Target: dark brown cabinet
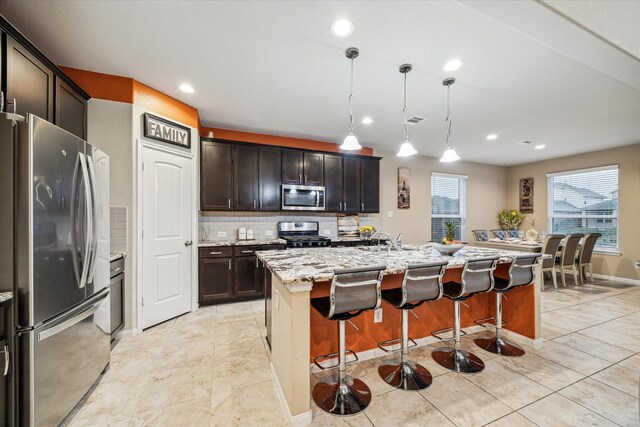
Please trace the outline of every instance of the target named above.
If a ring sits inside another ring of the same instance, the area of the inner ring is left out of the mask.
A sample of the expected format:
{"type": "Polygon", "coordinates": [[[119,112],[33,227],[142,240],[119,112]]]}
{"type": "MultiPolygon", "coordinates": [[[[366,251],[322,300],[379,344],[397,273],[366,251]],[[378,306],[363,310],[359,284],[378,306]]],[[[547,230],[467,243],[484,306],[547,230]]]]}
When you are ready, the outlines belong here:
{"type": "Polygon", "coordinates": [[[257,147],[241,145],[233,146],[233,208],[237,211],[245,211],[258,210],[259,194],[259,186],[258,163],[258,157],[259,151],[257,147]]]}
{"type": "Polygon", "coordinates": [[[53,121],[54,74],[52,70],[36,57],[25,47],[7,34],[5,43],[6,85],[5,92],[8,112],[14,112],[13,102],[15,102],[15,110],[17,114],[24,115],[30,113],[49,121],[53,121]]]}
{"type": "Polygon", "coordinates": [[[110,327],[111,341],[114,341],[118,332],[123,329],[125,320],[124,297],[125,294],[124,289],[125,284],[124,280],[125,276],[124,273],[125,259],[121,258],[110,262],[110,282],[109,286],[110,304],[110,327]]]}
{"type": "Polygon", "coordinates": [[[311,152],[296,150],[282,150],[282,183],[287,184],[293,184],[315,186],[319,186],[323,185],[324,169],[323,171],[324,154],[315,152],[311,152]]]}
{"type": "Polygon", "coordinates": [[[201,210],[232,210],[233,186],[233,145],[213,141],[202,138],[201,143],[201,210]]]}
{"type": "Polygon", "coordinates": [[[55,81],[55,100],[54,123],[60,127],[77,136],[83,139],[87,138],[85,130],[86,128],[86,109],[88,103],[66,83],[56,76],[55,81]]]}
{"type": "Polygon", "coordinates": [[[304,183],[303,178],[303,172],[304,164],[302,151],[294,150],[282,150],[282,184],[297,184],[301,185],[304,183]]]}
{"type": "Polygon", "coordinates": [[[324,154],[324,172],[325,194],[325,207],[327,211],[334,212],[339,212],[342,210],[343,186],[343,160],[342,156],[324,154]]]}
{"type": "Polygon", "coordinates": [[[359,158],[351,157],[343,157],[343,186],[342,211],[349,213],[356,213],[360,211],[361,205],[361,163],[359,158]]]}
{"type": "Polygon", "coordinates": [[[267,245],[249,245],[227,246],[201,247],[199,251],[199,303],[203,305],[252,299],[263,296],[262,270],[254,252],[261,250],[277,250],[284,249],[285,245],[273,244],[267,245]]]}
{"type": "Polygon", "coordinates": [[[199,300],[200,304],[208,304],[225,301],[233,296],[234,289],[232,263],[233,261],[232,257],[225,257],[221,258],[200,258],[199,265],[199,300]]]}
{"type": "Polygon", "coordinates": [[[360,211],[366,213],[375,213],[379,212],[379,183],[380,179],[379,164],[378,160],[361,159],[360,174],[360,192],[361,202],[360,211]]]}
{"type": "Polygon", "coordinates": [[[280,191],[281,179],[281,150],[277,148],[259,148],[259,194],[260,202],[259,209],[265,211],[279,211],[281,208],[281,195],[280,191]]]}

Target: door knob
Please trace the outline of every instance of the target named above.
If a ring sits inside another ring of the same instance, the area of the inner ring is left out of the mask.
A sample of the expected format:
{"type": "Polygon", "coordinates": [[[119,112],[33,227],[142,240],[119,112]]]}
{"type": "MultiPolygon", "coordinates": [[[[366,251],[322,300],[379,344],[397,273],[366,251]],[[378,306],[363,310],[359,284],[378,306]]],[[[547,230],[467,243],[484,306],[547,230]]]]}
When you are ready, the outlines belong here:
{"type": "Polygon", "coordinates": [[[187,247],[192,245],[194,243],[190,240],[189,240],[185,242],[185,246],[187,246],[187,247]]]}

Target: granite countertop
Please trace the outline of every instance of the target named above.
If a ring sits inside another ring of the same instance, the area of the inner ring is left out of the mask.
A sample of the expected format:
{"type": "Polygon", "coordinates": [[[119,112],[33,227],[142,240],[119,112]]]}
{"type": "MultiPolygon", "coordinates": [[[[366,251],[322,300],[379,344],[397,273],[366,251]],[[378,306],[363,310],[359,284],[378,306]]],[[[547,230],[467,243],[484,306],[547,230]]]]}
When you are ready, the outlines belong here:
{"type": "Polygon", "coordinates": [[[303,249],[289,249],[285,251],[262,251],[256,252],[258,258],[262,260],[273,274],[277,276],[285,286],[292,288],[298,285],[309,285],[316,281],[327,281],[332,279],[334,269],[353,268],[380,265],[387,265],[384,274],[402,274],[408,264],[430,262],[438,260],[448,260],[448,268],[461,268],[467,259],[495,256],[500,256],[500,263],[511,262],[511,257],[525,254],[520,251],[510,251],[466,246],[453,256],[443,256],[430,247],[425,247],[418,250],[386,251],[377,251],[376,247],[315,248],[303,249]]]}
{"type": "Polygon", "coordinates": [[[127,252],[116,252],[110,254],[110,262],[123,258],[126,258],[127,254],[127,252]]]}
{"type": "Polygon", "coordinates": [[[11,292],[0,292],[0,303],[7,301],[13,298],[13,293],[11,292]]]}
{"type": "Polygon", "coordinates": [[[282,239],[273,239],[269,240],[231,240],[209,241],[201,241],[198,243],[198,247],[205,247],[228,246],[234,246],[257,245],[282,244],[286,244],[286,241],[282,239]]]}

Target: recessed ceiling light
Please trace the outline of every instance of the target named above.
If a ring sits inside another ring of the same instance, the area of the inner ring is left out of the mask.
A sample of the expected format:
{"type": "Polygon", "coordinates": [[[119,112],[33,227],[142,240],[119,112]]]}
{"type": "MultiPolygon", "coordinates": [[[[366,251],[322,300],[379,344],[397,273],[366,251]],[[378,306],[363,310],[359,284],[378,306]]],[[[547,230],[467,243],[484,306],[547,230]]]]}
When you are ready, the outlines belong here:
{"type": "Polygon", "coordinates": [[[186,93],[194,93],[194,89],[191,85],[184,83],[179,86],[179,88],[180,90],[186,93]]]}
{"type": "Polygon", "coordinates": [[[362,124],[368,125],[373,123],[373,119],[370,117],[364,117],[361,122],[362,122],[362,124]]]}
{"type": "Polygon", "coordinates": [[[536,145],[534,148],[534,149],[539,150],[543,149],[547,146],[543,144],[539,144],[541,145],[536,145]]]}
{"type": "Polygon", "coordinates": [[[459,59],[452,59],[447,62],[443,65],[442,70],[445,71],[449,72],[451,71],[455,71],[459,69],[463,66],[463,61],[459,59]]]}
{"type": "Polygon", "coordinates": [[[349,20],[345,18],[341,18],[334,21],[331,25],[331,31],[335,36],[340,37],[345,37],[349,35],[353,32],[354,28],[353,23],[349,20]]]}
{"type": "Polygon", "coordinates": [[[498,138],[498,135],[496,134],[490,134],[486,136],[486,139],[489,140],[494,140],[498,138]]]}

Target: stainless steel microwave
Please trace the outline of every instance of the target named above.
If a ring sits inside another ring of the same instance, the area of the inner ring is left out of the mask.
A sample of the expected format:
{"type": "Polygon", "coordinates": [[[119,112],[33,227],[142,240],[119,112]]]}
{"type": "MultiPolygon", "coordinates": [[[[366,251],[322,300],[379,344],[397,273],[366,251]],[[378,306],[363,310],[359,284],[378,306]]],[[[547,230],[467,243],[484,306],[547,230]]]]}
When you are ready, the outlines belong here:
{"type": "Polygon", "coordinates": [[[309,186],[284,184],[282,187],[282,210],[297,210],[320,211],[325,211],[325,187],[321,186],[309,186]]]}

